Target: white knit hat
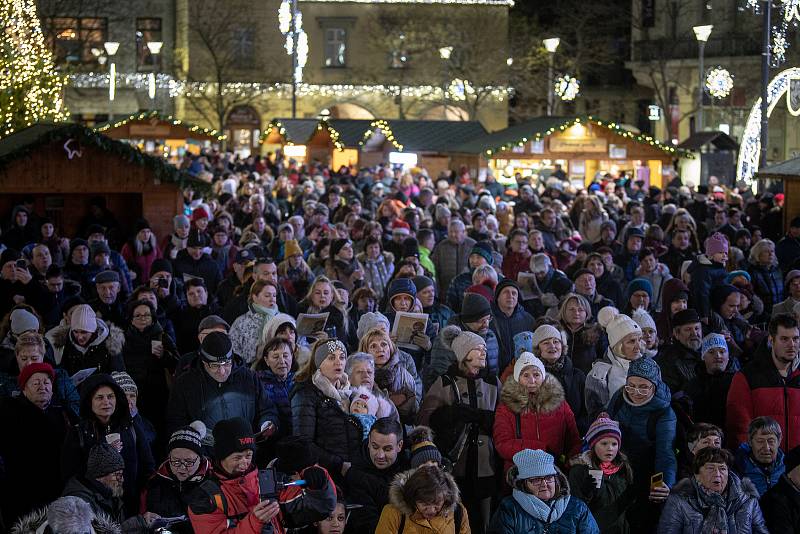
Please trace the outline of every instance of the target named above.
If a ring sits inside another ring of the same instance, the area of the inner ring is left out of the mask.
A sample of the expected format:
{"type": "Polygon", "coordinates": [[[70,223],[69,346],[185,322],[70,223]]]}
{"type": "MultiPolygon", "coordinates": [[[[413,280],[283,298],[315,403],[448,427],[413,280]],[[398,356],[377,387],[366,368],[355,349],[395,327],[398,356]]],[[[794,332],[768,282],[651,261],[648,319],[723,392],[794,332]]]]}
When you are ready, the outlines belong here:
{"type": "Polygon", "coordinates": [[[619,313],[617,309],[612,307],[605,307],[598,312],[598,323],[606,330],[609,340],[609,344],[612,348],[629,334],[634,333],[641,333],[641,327],[627,315],[619,313]]]}
{"type": "Polygon", "coordinates": [[[649,328],[653,330],[657,330],[656,325],[651,315],[647,311],[642,308],[638,308],[631,313],[631,318],[639,325],[641,329],[649,328]]]}
{"type": "Polygon", "coordinates": [[[448,325],[442,332],[442,337],[444,344],[450,348],[454,353],[459,363],[463,362],[468,354],[474,349],[486,346],[485,340],[480,336],[474,333],[467,331],[462,331],[459,327],[452,325],[448,325]]]}
{"type": "Polygon", "coordinates": [[[358,322],[357,329],[357,336],[360,340],[367,332],[373,328],[383,326],[386,331],[389,332],[390,326],[388,318],[379,312],[367,312],[361,316],[358,322]]]}
{"type": "Polygon", "coordinates": [[[380,407],[378,399],[369,389],[363,386],[358,387],[353,389],[350,398],[350,402],[351,404],[358,400],[362,401],[366,404],[369,415],[377,415],[378,411],[380,407]]]}
{"type": "Polygon", "coordinates": [[[533,349],[537,350],[540,343],[547,339],[556,338],[562,340],[561,332],[554,326],[547,324],[543,324],[536,329],[533,334],[532,343],[533,349]]]}
{"type": "Polygon", "coordinates": [[[516,381],[519,381],[519,377],[521,373],[526,367],[533,366],[538,367],[541,373],[543,378],[547,375],[545,369],[543,362],[533,354],[529,352],[523,352],[516,360],[513,371],[513,376],[516,381]]]}
{"type": "Polygon", "coordinates": [[[71,330],[82,330],[88,332],[96,332],[97,328],[97,319],[94,310],[87,304],[81,304],[73,308],[70,317],[70,326],[71,330]]]}

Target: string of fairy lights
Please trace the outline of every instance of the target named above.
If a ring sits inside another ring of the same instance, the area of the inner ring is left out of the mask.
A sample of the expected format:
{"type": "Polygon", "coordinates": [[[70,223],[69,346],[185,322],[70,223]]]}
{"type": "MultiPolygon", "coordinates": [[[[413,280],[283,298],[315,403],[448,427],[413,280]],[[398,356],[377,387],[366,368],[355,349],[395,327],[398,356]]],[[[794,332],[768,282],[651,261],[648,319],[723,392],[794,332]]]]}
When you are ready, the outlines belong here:
{"type": "Polygon", "coordinates": [[[0,5],[0,22],[4,28],[2,36],[2,46],[3,52],[0,56],[0,114],[2,125],[0,137],[4,137],[18,130],[42,121],[67,121],[68,114],[63,101],[63,88],[66,81],[65,77],[56,71],[51,52],[45,43],[34,0],[4,0],[0,5]]]}
{"type": "Polygon", "coordinates": [[[224,140],[226,136],[213,129],[203,127],[180,120],[170,115],[163,114],[157,110],[137,113],[110,123],[103,124],[95,128],[96,131],[103,132],[121,127],[131,122],[156,119],[171,123],[172,125],[181,126],[192,132],[196,132],[208,135],[216,138],[220,141],[224,140]]]}
{"type": "MultiPolygon", "coordinates": [[[[779,0],[774,3],[780,11],[778,23],[772,26],[771,38],[772,66],[777,67],[784,63],[786,59],[786,53],[791,41],[787,35],[791,28],[797,28],[800,23],[800,0],[779,0]]],[[[761,0],[746,0],[745,4],[747,8],[751,9],[754,14],[760,14],[762,9],[760,5],[761,0]]]]}

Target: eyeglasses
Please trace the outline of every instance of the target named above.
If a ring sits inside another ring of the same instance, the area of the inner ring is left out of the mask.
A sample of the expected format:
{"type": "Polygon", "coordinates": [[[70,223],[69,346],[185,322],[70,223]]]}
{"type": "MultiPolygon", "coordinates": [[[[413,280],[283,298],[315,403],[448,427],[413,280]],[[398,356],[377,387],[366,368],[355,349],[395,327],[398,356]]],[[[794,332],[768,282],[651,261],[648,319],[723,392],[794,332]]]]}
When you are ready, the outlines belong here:
{"type": "Polygon", "coordinates": [[[210,363],[206,362],[206,365],[212,370],[217,371],[224,368],[232,366],[232,360],[227,360],[223,362],[216,362],[210,363]]]}
{"type": "Polygon", "coordinates": [[[555,481],[555,475],[548,475],[543,477],[533,477],[528,479],[530,483],[537,486],[543,484],[541,483],[550,484],[555,481]]]}
{"type": "Polygon", "coordinates": [[[640,395],[644,395],[648,394],[652,390],[652,386],[647,386],[640,388],[626,385],[624,388],[626,392],[631,393],[635,393],[640,395]]]}
{"type": "Polygon", "coordinates": [[[152,317],[152,315],[148,313],[149,314],[134,314],[133,317],[135,319],[148,319],[152,317]]]}
{"type": "Polygon", "coordinates": [[[195,465],[199,459],[199,455],[193,459],[189,460],[185,460],[170,458],[168,460],[171,466],[177,468],[184,467],[185,469],[189,469],[195,465]]]}

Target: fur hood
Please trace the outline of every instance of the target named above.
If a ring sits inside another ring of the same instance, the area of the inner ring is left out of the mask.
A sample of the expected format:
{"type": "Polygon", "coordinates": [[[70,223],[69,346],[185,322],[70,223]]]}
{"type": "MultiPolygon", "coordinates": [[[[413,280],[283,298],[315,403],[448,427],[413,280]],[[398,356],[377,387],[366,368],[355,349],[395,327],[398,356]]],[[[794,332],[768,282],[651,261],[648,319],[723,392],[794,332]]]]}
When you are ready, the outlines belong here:
{"type": "Polygon", "coordinates": [[[557,378],[551,374],[547,374],[535,399],[531,399],[528,394],[527,389],[518,382],[511,376],[507,378],[502,388],[500,400],[514,413],[521,413],[526,409],[533,412],[548,413],[557,409],[565,400],[565,395],[564,390],[557,378]]]}
{"type": "MultiPolygon", "coordinates": [[[[406,502],[403,496],[403,488],[411,476],[415,473],[417,469],[411,469],[399,473],[395,476],[389,488],[389,503],[405,515],[411,516],[416,510],[416,503],[410,503],[406,502]]],[[[454,479],[450,473],[444,471],[444,476],[447,483],[447,493],[445,496],[445,502],[452,503],[449,508],[449,512],[453,512],[460,501],[460,494],[459,489],[454,479]]]]}
{"type": "MultiPolygon", "coordinates": [[[[104,343],[109,353],[114,355],[121,354],[125,340],[124,332],[118,327],[113,324],[108,324],[98,318],[97,323],[98,327],[97,336],[89,345],[97,345],[104,343]]],[[[48,331],[45,336],[50,342],[56,350],[63,349],[69,339],[69,335],[70,327],[62,324],[55,327],[48,331]]]]}
{"type": "Polygon", "coordinates": [[[122,527],[105,513],[93,514],[88,504],[84,507],[80,506],[59,507],[54,504],[61,502],[61,498],[49,506],[50,514],[48,519],[48,508],[36,510],[18,520],[11,530],[11,534],[43,534],[47,533],[62,534],[85,533],[85,525],[91,521],[93,528],[90,534],[122,534],[122,527]]]}

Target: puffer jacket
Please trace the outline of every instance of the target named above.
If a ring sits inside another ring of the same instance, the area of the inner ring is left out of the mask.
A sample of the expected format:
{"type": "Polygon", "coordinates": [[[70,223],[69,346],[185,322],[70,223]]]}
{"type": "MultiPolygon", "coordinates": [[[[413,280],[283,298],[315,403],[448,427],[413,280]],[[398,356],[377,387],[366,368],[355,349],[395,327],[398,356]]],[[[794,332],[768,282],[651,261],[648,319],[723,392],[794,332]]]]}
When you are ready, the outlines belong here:
{"type": "Polygon", "coordinates": [[[238,317],[231,326],[230,335],[234,353],[240,356],[246,364],[250,364],[258,358],[257,348],[265,324],[278,313],[277,307],[272,314],[263,314],[255,311],[251,305],[247,313],[238,317]]]}
{"type": "MultiPolygon", "coordinates": [[[[456,360],[455,353],[445,345],[441,332],[445,329],[440,327],[439,335],[433,340],[429,362],[422,372],[423,388],[427,391],[438,377],[444,374],[456,360]]],[[[485,335],[482,335],[486,345],[486,367],[482,376],[486,377],[499,375],[501,369],[499,365],[500,359],[500,351],[497,337],[490,327],[485,335]]],[[[457,326],[463,330],[467,330],[459,316],[453,316],[449,324],[457,326]]]]}
{"type": "Polygon", "coordinates": [[[430,256],[436,268],[438,288],[437,294],[444,295],[452,280],[459,274],[468,268],[468,258],[470,252],[476,241],[466,236],[464,240],[460,245],[447,238],[437,243],[430,256]]]}
{"type": "Polygon", "coordinates": [[[281,432],[284,436],[292,435],[292,415],[289,397],[294,384],[294,372],[290,371],[285,379],[279,378],[272,370],[267,367],[266,369],[261,369],[255,371],[257,377],[264,387],[265,393],[275,406],[279,416],[281,432]]]}
{"type": "Polygon", "coordinates": [[[755,294],[760,297],[763,302],[765,311],[767,315],[771,315],[773,305],[781,302],[785,299],[784,292],[784,282],[781,270],[778,266],[774,266],[766,267],[758,265],[751,265],[748,270],[751,276],[751,283],[755,294]]]}
{"type": "Polygon", "coordinates": [[[360,253],[356,257],[363,267],[364,279],[364,283],[370,287],[376,292],[378,301],[381,301],[390,282],[394,273],[394,257],[392,253],[388,252],[383,252],[377,260],[368,259],[365,253],[360,253]]]}
{"type": "Polygon", "coordinates": [[[55,362],[60,367],[66,370],[70,376],[83,369],[95,367],[101,372],[106,373],[125,370],[122,354],[125,339],[123,331],[114,325],[107,325],[101,319],[97,319],[97,329],[95,337],[86,348],[78,347],[71,339],[69,326],[63,325],[59,326],[47,332],[46,336],[53,346],[55,362]]]}
{"type": "MultiPolygon", "coordinates": [[[[399,350],[395,350],[385,365],[381,367],[375,366],[375,385],[384,390],[390,395],[398,393],[406,394],[407,400],[396,408],[402,420],[410,422],[419,409],[421,398],[417,393],[416,382],[417,378],[401,362],[399,350]]],[[[410,363],[413,365],[413,359],[410,363]]]]}
{"type": "Polygon", "coordinates": [[[800,489],[784,474],[775,486],[762,496],[760,503],[767,526],[772,533],[778,533],[797,534],[800,530],[800,489]]]}
{"type": "Polygon", "coordinates": [[[677,418],[670,405],[671,395],[669,388],[661,381],[656,387],[656,392],[648,403],[638,406],[630,405],[623,396],[625,388],[620,388],[612,397],[607,409],[610,417],[620,423],[620,428],[623,436],[622,449],[631,461],[637,487],[648,486],[650,474],[662,472],[664,482],[671,488],[676,482],[677,462],[673,445],[676,433],[677,418]],[[655,419],[655,436],[648,435],[648,424],[651,417],[655,419]]]}
{"type": "Polygon", "coordinates": [[[491,307],[492,311],[492,319],[490,327],[497,337],[500,353],[499,369],[504,369],[512,361],[514,353],[514,346],[513,339],[514,335],[524,331],[531,331],[535,330],[533,317],[524,309],[521,303],[518,303],[510,317],[500,310],[496,303],[492,303],[491,307]]]}
{"type": "Polygon", "coordinates": [[[454,504],[429,521],[417,511],[416,502],[409,502],[404,498],[403,489],[414,470],[410,470],[397,474],[389,489],[389,504],[384,507],[374,534],[400,534],[400,526],[403,522],[402,534],[470,534],[470,529],[467,511],[460,502],[459,495],[459,488],[450,474],[444,474],[448,485],[445,489],[445,500],[454,504]],[[456,532],[456,507],[460,507],[460,527],[456,532]]]}
{"type": "Polygon", "coordinates": [[[572,361],[567,357],[563,355],[553,364],[543,361],[547,374],[551,375],[558,379],[564,390],[565,398],[571,409],[574,415],[578,430],[582,436],[588,428],[589,422],[585,402],[585,391],[586,375],[580,370],[574,367],[572,361]]]}
{"type": "Polygon", "coordinates": [[[800,368],[796,368],[785,378],[780,375],[775,366],[768,351],[758,351],[745,367],[734,375],[728,394],[726,409],[727,435],[732,446],[748,441],[748,426],[750,421],[757,416],[769,416],[776,420],[781,427],[782,433],[781,448],[786,451],[800,445],[800,368]]]}
{"type": "MultiPolygon", "coordinates": [[[[541,519],[528,512],[521,503],[530,498],[536,499],[532,495],[516,490],[512,496],[504,498],[491,520],[487,534],[494,534],[599,534],[600,530],[587,505],[580,499],[572,495],[570,485],[567,479],[561,471],[557,471],[559,494],[548,503],[550,507],[549,518],[541,519]],[[556,518],[553,511],[562,508],[561,514],[556,518]],[[554,506],[558,501],[559,507],[554,506]]],[[[515,465],[508,473],[507,480],[512,486],[518,470],[515,465]]]]}
{"type": "Polygon", "coordinates": [[[735,462],[734,469],[739,476],[748,480],[753,483],[758,493],[759,497],[764,495],[770,488],[776,485],[781,476],[785,472],[784,457],[784,452],[778,448],[776,460],[770,466],[765,466],[757,463],[752,456],[752,450],[749,442],[741,443],[735,454],[735,462]]]}
{"type": "Polygon", "coordinates": [[[526,388],[510,376],[504,382],[496,412],[493,430],[493,438],[498,455],[504,460],[504,467],[506,471],[511,468],[513,455],[524,449],[542,449],[553,455],[561,465],[566,465],[568,460],[579,453],[581,442],[573,413],[565,398],[564,389],[556,378],[548,373],[535,398],[529,395],[526,388]]]}
{"type": "MultiPolygon", "coordinates": [[[[658,534],[692,534],[710,532],[704,529],[704,519],[709,510],[699,495],[698,483],[691,477],[679,482],[672,490],[664,506],[658,526],[658,534]]],[[[739,534],[759,533],[769,534],[758,502],[758,494],[753,485],[748,480],[740,480],[734,473],[729,473],[727,490],[723,493],[727,519],[727,532],[739,534]]]]}
{"type": "Polygon", "coordinates": [[[696,375],[696,368],[697,364],[702,362],[699,351],[695,351],[685,346],[675,339],[672,339],[672,341],[661,348],[655,360],[661,370],[663,380],[673,393],[681,392],[685,392],[689,383],[696,375]]]}
{"type": "Polygon", "coordinates": [[[714,262],[704,254],[700,254],[697,258],[689,267],[688,272],[691,276],[690,287],[690,307],[696,309],[701,318],[709,318],[711,313],[710,295],[712,287],[723,283],[727,273],[724,265],[714,262]]]}
{"type": "Polygon", "coordinates": [[[602,328],[597,324],[585,325],[578,330],[574,332],[562,322],[561,329],[566,337],[567,350],[566,354],[570,359],[574,367],[587,374],[591,371],[592,365],[605,351],[607,347],[607,339],[603,334],[602,328]]]}
{"type": "MultiPolygon", "coordinates": [[[[140,513],[152,512],[164,517],[171,517],[186,516],[190,502],[190,494],[207,479],[211,472],[209,459],[200,456],[200,464],[194,475],[182,482],[176,479],[170,469],[168,460],[164,461],[148,481],[142,493],[140,513]]],[[[179,534],[192,534],[191,523],[187,520],[179,523],[170,525],[170,531],[179,534]]]]}
{"type": "Polygon", "coordinates": [[[626,518],[626,511],[634,502],[633,495],[632,472],[630,465],[624,457],[619,470],[611,475],[604,474],[602,480],[600,488],[597,488],[593,477],[589,475],[589,470],[600,469],[593,463],[589,450],[572,459],[574,464],[568,475],[572,495],[581,499],[587,504],[601,531],[605,534],[627,534],[630,530],[626,518]]]}
{"type": "Polygon", "coordinates": [[[474,269],[470,269],[459,274],[451,280],[445,295],[445,303],[455,312],[460,314],[463,301],[464,294],[469,287],[473,285],[472,280],[472,276],[474,269]]]}
{"type": "Polygon", "coordinates": [[[69,496],[78,497],[89,505],[96,516],[104,516],[108,524],[119,524],[120,531],[126,534],[143,534],[148,532],[143,517],[136,515],[125,520],[126,515],[122,505],[122,499],[113,496],[110,489],[95,480],[89,480],[82,477],[73,477],[66,484],[62,496],[69,496]]]}
{"type": "Polygon", "coordinates": [[[294,435],[309,437],[319,458],[319,463],[331,472],[339,473],[343,462],[349,462],[357,455],[362,442],[363,432],[362,427],[358,420],[350,415],[339,401],[326,395],[310,380],[296,382],[290,396],[294,435]]]}

